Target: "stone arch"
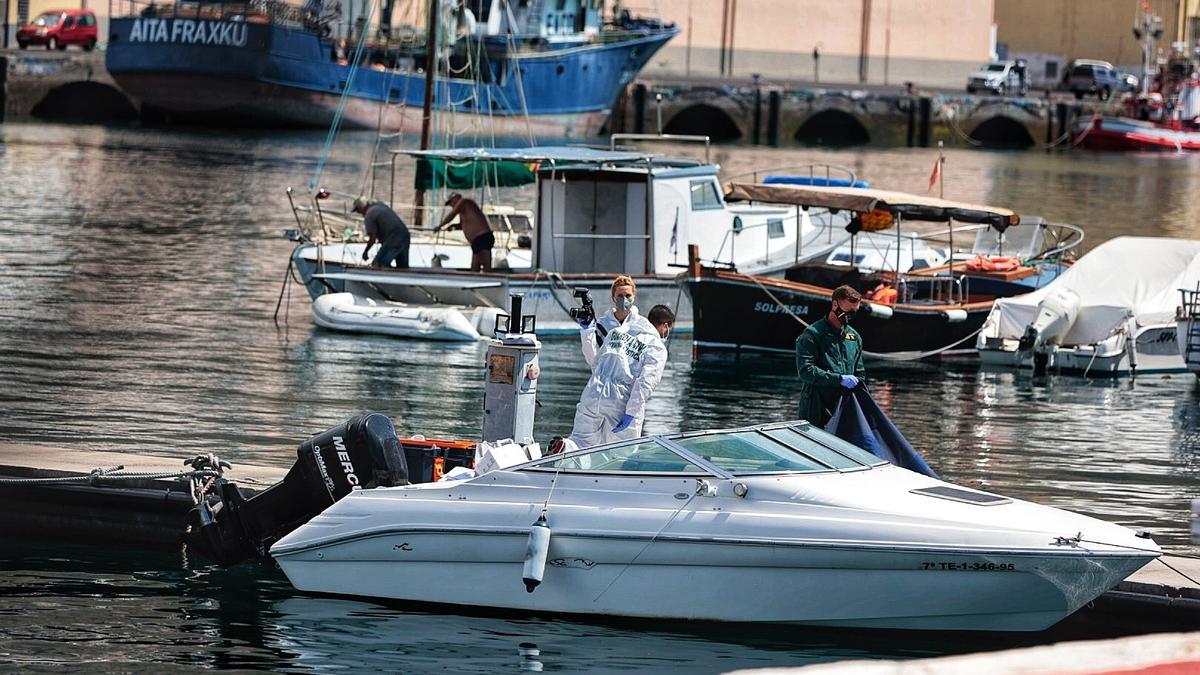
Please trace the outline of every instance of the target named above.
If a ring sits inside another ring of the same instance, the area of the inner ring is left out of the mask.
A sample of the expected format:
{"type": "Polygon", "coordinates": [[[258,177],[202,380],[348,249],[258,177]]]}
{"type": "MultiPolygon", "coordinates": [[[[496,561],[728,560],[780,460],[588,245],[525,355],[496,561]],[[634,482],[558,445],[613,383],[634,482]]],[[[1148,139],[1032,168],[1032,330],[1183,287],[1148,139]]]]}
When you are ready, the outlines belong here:
{"type": "Polygon", "coordinates": [[[1025,125],[1010,117],[1003,115],[998,115],[989,118],[978,124],[970,134],[970,138],[985,147],[996,148],[1025,149],[1035,146],[1036,142],[1025,125]]]}
{"type": "Polygon", "coordinates": [[[663,133],[674,134],[686,134],[707,135],[715,142],[730,142],[739,140],[742,136],[742,132],[730,115],[720,108],[706,104],[695,104],[683,109],[672,117],[668,123],[664,126],[663,133]]]}
{"type": "Polygon", "coordinates": [[[855,116],[842,110],[828,109],[816,113],[807,118],[794,135],[794,140],[807,145],[838,146],[863,145],[870,141],[870,136],[866,128],[855,116]]]}
{"type": "Polygon", "coordinates": [[[138,116],[138,112],[134,105],[123,93],[111,86],[95,82],[72,82],[50,90],[44,98],[34,106],[31,112],[32,116],[44,119],[86,121],[135,120],[138,116]]]}

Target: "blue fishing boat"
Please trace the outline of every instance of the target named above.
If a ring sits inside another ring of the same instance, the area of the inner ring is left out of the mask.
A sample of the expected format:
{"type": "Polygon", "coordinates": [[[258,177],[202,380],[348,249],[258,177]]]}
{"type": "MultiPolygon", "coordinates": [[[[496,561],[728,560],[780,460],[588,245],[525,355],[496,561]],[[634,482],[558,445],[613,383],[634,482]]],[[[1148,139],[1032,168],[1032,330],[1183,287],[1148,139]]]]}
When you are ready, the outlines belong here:
{"type": "MultiPolygon", "coordinates": [[[[422,124],[427,64],[434,64],[433,113],[440,119],[458,119],[458,129],[471,128],[490,136],[541,137],[588,137],[598,133],[623,89],[679,28],[661,21],[606,11],[602,0],[477,0],[425,3],[410,15],[426,28],[393,25],[391,2],[386,2],[372,27],[357,28],[343,17],[340,0],[309,0],[302,6],[276,1],[143,3],[139,0],[113,8],[106,61],[109,72],[128,94],[178,120],[201,123],[328,127],[336,121],[345,127],[417,132],[422,124]]],[[[375,16],[374,5],[359,15],[375,16]]]]}

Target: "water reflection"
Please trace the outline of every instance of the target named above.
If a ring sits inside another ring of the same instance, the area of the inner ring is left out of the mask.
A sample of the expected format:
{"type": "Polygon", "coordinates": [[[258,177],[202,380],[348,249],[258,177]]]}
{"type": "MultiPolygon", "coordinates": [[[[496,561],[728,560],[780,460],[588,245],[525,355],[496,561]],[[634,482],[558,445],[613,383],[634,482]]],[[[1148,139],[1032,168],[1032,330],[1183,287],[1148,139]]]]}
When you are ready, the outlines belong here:
{"type": "MultiPolygon", "coordinates": [[[[306,293],[285,297],[280,327],[271,321],[291,246],[277,235],[293,223],[282,188],[310,180],[325,133],[199,132],[37,125],[0,125],[0,282],[0,440],[116,450],[175,457],[210,451],[236,461],[290,463],[300,440],[360,412],[376,409],[393,417],[402,433],[475,438],[480,428],[482,348],[342,335],[312,327],[306,293]]],[[[170,555],[121,553],[6,542],[0,564],[0,661],[19,669],[35,661],[179,664],[190,667],[516,670],[537,660],[548,670],[634,669],[702,672],[853,657],[912,656],[968,647],[964,641],[858,640],[818,631],[684,628],[438,613],[297,595],[275,569],[251,566],[222,570],[170,555]],[[536,660],[520,653],[522,643],[536,644],[536,660]]],[[[1196,495],[1200,398],[1192,376],[1108,381],[983,371],[971,363],[871,365],[870,385],[880,404],[947,479],[1151,530],[1165,546],[1186,549],[1188,500],[1196,495]]],[[[1199,157],[952,151],[947,152],[946,197],[1003,205],[1086,226],[1090,245],[1127,233],[1197,237],[1199,157]]],[[[646,431],[657,433],[792,419],[796,413],[794,364],[788,359],[718,357],[693,362],[688,338],[671,341],[669,365],[647,411],[646,431]]],[[[823,160],[851,166],[876,186],[924,193],[935,153],[930,150],[716,148],[715,156],[728,173],[823,160]]],[[[570,430],[575,404],[589,374],[575,339],[557,339],[544,344],[536,426],[541,440],[570,430]]],[[[345,188],[363,184],[374,135],[346,134],[334,146],[322,183],[345,188]]]]}

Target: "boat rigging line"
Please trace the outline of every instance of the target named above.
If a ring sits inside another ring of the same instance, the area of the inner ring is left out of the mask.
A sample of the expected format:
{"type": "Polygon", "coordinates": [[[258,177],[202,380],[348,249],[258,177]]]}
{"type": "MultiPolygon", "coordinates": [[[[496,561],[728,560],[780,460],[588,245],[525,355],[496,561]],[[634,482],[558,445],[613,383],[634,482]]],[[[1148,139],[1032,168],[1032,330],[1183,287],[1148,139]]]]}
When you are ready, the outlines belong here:
{"type": "MultiPolygon", "coordinates": [[[[1195,560],[1200,560],[1200,555],[1194,555],[1179,553],[1164,553],[1156,559],[1169,569],[1175,572],[1192,583],[1200,587],[1200,582],[1177,568],[1166,562],[1165,558],[1169,556],[1179,558],[1195,560]]],[[[1153,550],[1144,548],[1080,538],[1077,542],[1108,546],[1142,552],[1154,552],[1153,550]]]]}
{"type": "Polygon", "coordinates": [[[593,603],[598,602],[601,597],[606,594],[623,575],[640,557],[665,529],[670,526],[678,515],[687,508],[697,495],[706,490],[707,481],[698,479],[695,489],[688,498],[641,548],[630,561],[626,563],[603,590],[593,598],[593,603]]]}
{"type": "MultiPolygon", "coordinates": [[[[353,62],[350,67],[339,101],[338,105],[319,159],[315,173],[310,185],[310,190],[316,190],[325,164],[341,123],[352,86],[360,64],[365,45],[370,22],[365,20],[356,47],[353,62]]],[[[369,10],[364,16],[374,16],[376,1],[372,0],[369,10]]]]}

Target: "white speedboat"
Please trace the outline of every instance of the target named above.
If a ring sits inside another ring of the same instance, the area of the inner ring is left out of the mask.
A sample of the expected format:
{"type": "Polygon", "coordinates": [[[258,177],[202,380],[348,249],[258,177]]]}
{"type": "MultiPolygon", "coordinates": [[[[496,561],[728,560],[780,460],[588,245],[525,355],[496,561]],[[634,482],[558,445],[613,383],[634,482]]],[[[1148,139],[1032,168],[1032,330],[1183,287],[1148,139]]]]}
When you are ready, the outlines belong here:
{"type": "Polygon", "coordinates": [[[382,301],[345,292],[325,294],[314,299],[312,309],[314,322],[321,327],[339,331],[379,334],[401,337],[448,341],[475,341],[486,335],[491,335],[499,309],[483,307],[461,308],[442,306],[414,306],[401,303],[382,301]]]}
{"type": "Polygon", "coordinates": [[[1200,281],[1200,241],[1164,238],[1118,237],[1097,246],[1051,283],[1028,294],[996,300],[975,341],[984,365],[1045,369],[1089,375],[1126,375],[1132,373],[1182,373],[1188,370],[1180,351],[1176,321],[1180,288],[1195,288],[1200,281]]]}
{"type": "Polygon", "coordinates": [[[1125,528],[1073,513],[948,484],[894,466],[803,422],[637,439],[553,456],[457,482],[356,490],[274,544],[269,551],[294,585],[304,591],[454,605],[611,616],[940,630],[1037,630],[1050,626],[1110,588],[1161,553],[1157,545],[1125,528]],[[528,592],[531,567],[541,583],[528,592]]]}

